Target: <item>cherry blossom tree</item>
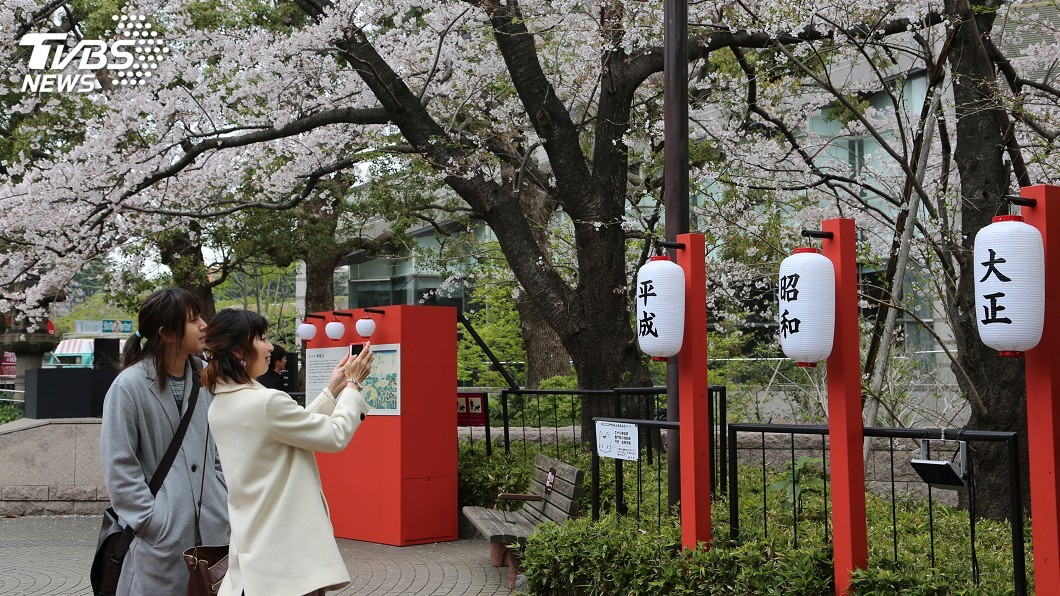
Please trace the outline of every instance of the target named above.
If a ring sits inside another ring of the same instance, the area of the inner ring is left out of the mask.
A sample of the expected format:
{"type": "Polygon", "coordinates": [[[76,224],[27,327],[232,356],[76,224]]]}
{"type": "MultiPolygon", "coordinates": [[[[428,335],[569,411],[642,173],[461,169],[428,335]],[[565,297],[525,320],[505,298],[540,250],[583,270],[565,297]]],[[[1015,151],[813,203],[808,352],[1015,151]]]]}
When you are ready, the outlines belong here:
{"type": "MultiPolygon", "coordinates": [[[[111,68],[95,71],[103,89],[83,96],[18,91],[30,71],[26,35],[60,28],[76,3],[7,0],[0,26],[15,33],[1,47],[12,90],[3,96],[11,114],[0,132],[10,142],[0,191],[5,287],[30,275],[40,282],[4,298],[31,312],[49,288],[61,287],[85,261],[138,238],[152,238],[189,220],[223,220],[247,209],[281,211],[312,201],[356,201],[350,170],[376,159],[423,165],[457,198],[417,206],[417,216],[437,222],[457,211],[490,227],[524,293],[570,354],[582,388],[606,388],[647,382],[647,370],[631,329],[629,238],[643,238],[660,195],[662,4],[608,0],[429,2],[418,0],[298,0],[273,6],[225,7],[187,0],[136,0],[125,5],[117,23],[150,24],[169,52],[150,51],[141,85],[111,68]],[[539,222],[558,212],[571,223],[570,261],[549,250],[539,222]],[[79,118],[57,135],[55,126],[74,104],[79,118]]],[[[699,228],[715,238],[758,234],[759,196],[776,197],[787,223],[813,225],[825,216],[854,216],[867,235],[862,252],[887,267],[907,225],[915,226],[918,262],[933,270],[955,340],[954,367],[978,428],[1021,429],[1025,423],[1020,366],[998,360],[975,337],[970,241],[1016,185],[1050,180],[1056,91],[1037,64],[1056,58],[1055,38],[1024,49],[1022,60],[1005,54],[991,37],[999,21],[1018,20],[1023,3],[986,0],[823,2],[752,1],[691,3],[689,48],[693,179],[701,183],[699,228]],[[870,138],[875,149],[856,169],[834,151],[836,139],[870,138]],[[910,99],[911,72],[923,68],[925,85],[917,103],[910,99]],[[825,110],[831,127],[814,124],[825,110]]],[[[712,273],[716,293],[755,270],[718,263],[712,273]]],[[[112,15],[102,6],[82,19],[101,35],[112,15]]],[[[881,295],[888,306],[900,306],[888,272],[881,295]]]]}

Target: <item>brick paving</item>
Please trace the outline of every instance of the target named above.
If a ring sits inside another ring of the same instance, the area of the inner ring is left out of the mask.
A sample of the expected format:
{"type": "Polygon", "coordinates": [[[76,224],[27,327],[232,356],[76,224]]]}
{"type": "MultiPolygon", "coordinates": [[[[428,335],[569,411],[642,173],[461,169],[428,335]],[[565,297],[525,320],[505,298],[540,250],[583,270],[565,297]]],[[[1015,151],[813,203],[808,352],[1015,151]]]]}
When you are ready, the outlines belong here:
{"type": "MultiPolygon", "coordinates": [[[[330,593],[345,596],[397,594],[442,595],[510,595],[507,585],[508,568],[492,568],[489,564],[489,544],[483,540],[463,540],[434,544],[399,547],[339,539],[340,549],[352,579],[352,584],[342,591],[330,593]]],[[[98,536],[101,519],[96,516],[65,516],[61,517],[34,517],[0,518],[0,595],[35,596],[39,595],[86,596],[91,594],[88,572],[98,536]]]]}

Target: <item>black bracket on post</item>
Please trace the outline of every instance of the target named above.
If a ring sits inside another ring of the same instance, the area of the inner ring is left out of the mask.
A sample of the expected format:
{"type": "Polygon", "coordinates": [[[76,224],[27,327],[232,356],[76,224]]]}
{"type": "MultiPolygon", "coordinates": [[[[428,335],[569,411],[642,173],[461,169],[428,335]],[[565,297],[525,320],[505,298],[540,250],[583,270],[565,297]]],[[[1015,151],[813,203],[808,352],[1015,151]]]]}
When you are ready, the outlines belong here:
{"type": "Polygon", "coordinates": [[[1037,200],[1032,198],[1028,198],[1012,195],[1007,195],[1001,198],[1003,202],[1010,205],[1016,205],[1030,207],[1036,207],[1037,203],[1037,200]]]}
{"type": "Polygon", "coordinates": [[[656,243],[659,247],[670,248],[681,250],[683,250],[685,247],[684,243],[664,241],[660,241],[656,243]]]}
{"type": "Polygon", "coordinates": [[[809,238],[831,239],[834,237],[834,233],[832,232],[816,230],[805,230],[805,229],[801,231],[801,236],[809,238]]]}

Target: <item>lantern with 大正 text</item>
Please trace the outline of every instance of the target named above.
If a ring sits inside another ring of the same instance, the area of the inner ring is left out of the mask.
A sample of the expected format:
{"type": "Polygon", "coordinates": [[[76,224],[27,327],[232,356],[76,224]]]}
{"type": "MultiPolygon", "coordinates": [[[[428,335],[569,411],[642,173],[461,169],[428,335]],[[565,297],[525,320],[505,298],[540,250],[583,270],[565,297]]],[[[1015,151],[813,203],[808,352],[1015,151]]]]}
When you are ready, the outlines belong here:
{"type": "Polygon", "coordinates": [[[1045,306],[1045,274],[1043,238],[1038,229],[1024,222],[1022,216],[1014,215],[995,216],[993,222],[977,233],[974,245],[974,256],[977,329],[984,344],[998,351],[1000,356],[1018,356],[1037,345],[1043,333],[1045,306]]]}
{"type": "Polygon", "coordinates": [[[831,260],[824,256],[816,248],[797,248],[792,255],[782,260],[779,276],[779,302],[778,317],[780,328],[780,341],[783,352],[800,366],[813,366],[830,355],[833,343],[835,323],[835,271],[831,260]]]}
{"type": "Polygon", "coordinates": [[[679,353],[683,342],[685,295],[684,271],[681,267],[664,256],[655,256],[638,270],[636,280],[634,312],[637,318],[637,333],[640,350],[656,359],[664,359],[679,353]]]}

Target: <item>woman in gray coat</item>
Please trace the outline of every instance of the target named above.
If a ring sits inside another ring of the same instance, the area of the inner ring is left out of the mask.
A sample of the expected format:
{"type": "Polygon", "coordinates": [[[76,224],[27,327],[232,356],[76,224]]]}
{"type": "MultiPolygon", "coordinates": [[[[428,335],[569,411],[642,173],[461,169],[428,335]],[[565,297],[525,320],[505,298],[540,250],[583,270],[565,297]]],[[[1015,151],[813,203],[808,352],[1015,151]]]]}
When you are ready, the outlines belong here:
{"type": "Polygon", "coordinates": [[[190,293],[179,288],[156,291],[145,301],[138,314],[138,331],[127,340],[123,351],[123,369],[108,392],[104,404],[101,439],[103,472],[111,503],[122,524],[132,527],[137,533],[124,560],[117,595],[178,595],[186,592],[189,573],[182,559],[183,550],[195,544],[195,512],[203,477],[203,466],[207,466],[200,524],[204,544],[225,544],[228,539],[227,491],[212,438],[207,442],[207,415],[212,398],[209,392],[200,388],[197,403],[176,459],[157,494],[152,495],[147,485],[163,457],[190,402],[193,375],[198,375],[201,367],[194,356],[202,351],[205,327],[199,303],[190,293]]]}

